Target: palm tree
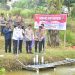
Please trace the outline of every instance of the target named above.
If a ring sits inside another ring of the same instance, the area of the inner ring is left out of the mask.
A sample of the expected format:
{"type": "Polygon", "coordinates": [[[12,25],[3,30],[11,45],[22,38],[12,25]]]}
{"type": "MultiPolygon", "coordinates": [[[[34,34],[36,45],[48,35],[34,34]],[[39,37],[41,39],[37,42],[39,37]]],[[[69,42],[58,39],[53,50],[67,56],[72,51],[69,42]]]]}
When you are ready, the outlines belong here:
{"type": "MultiPolygon", "coordinates": [[[[61,12],[61,8],[64,0],[47,0],[48,4],[48,10],[52,10],[50,12],[50,14],[60,14],[61,12]]],[[[59,31],[57,30],[48,30],[48,45],[55,47],[55,46],[59,46],[59,31]]]]}

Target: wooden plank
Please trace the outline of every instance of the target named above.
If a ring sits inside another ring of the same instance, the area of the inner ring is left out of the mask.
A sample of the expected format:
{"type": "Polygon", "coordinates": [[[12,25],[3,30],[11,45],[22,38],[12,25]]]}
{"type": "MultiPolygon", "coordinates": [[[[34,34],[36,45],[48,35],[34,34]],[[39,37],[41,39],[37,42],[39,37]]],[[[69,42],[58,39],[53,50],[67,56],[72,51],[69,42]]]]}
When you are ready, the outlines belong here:
{"type": "Polygon", "coordinates": [[[74,63],[75,61],[75,59],[69,59],[65,60],[67,59],[64,60],[55,62],[46,64],[42,64],[34,65],[28,65],[26,66],[24,65],[20,62],[23,66],[23,68],[26,68],[24,69],[35,71],[33,70],[37,71],[42,69],[51,68],[55,68],[55,66],[66,65],[64,64],[74,63]]]}
{"type": "Polygon", "coordinates": [[[49,68],[54,68],[55,67],[54,64],[42,64],[38,65],[27,65],[26,67],[22,67],[29,70],[37,70],[40,69],[38,70],[49,68]]]}

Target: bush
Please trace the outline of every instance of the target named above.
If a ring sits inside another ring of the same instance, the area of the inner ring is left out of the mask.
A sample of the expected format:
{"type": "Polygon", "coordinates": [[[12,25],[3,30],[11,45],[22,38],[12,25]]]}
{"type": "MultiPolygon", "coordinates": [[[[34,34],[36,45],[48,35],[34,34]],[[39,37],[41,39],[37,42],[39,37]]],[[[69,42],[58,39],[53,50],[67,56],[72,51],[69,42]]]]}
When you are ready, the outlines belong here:
{"type": "Polygon", "coordinates": [[[60,14],[60,10],[49,10],[48,13],[51,14],[60,14]]]}
{"type": "Polygon", "coordinates": [[[74,17],[75,17],[75,7],[74,7],[71,12],[71,16],[74,17]]]}
{"type": "Polygon", "coordinates": [[[47,14],[47,8],[42,6],[37,6],[39,7],[35,8],[35,13],[38,14],[47,14]]]}
{"type": "Polygon", "coordinates": [[[13,9],[9,12],[13,15],[20,14],[20,13],[22,9],[18,8],[15,8],[13,9]]]}
{"type": "MultiPolygon", "coordinates": [[[[67,30],[66,33],[66,42],[67,42],[72,45],[75,45],[75,33],[71,32],[73,31],[67,30]]],[[[63,41],[64,39],[64,32],[62,31],[60,31],[60,37],[63,41]]]]}
{"type": "Polygon", "coordinates": [[[5,10],[1,10],[0,8],[0,14],[3,13],[5,15],[7,15],[7,11],[5,10]]]}
{"type": "Polygon", "coordinates": [[[35,13],[36,12],[31,9],[29,10],[30,9],[25,9],[21,11],[20,14],[21,15],[26,18],[28,18],[32,17],[35,13]]]}

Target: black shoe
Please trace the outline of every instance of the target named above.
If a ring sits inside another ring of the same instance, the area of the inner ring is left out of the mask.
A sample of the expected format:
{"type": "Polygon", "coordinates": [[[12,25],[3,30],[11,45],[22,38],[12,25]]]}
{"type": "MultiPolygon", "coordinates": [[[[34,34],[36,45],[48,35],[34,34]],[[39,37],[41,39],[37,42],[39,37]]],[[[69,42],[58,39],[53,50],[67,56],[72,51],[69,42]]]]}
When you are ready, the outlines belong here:
{"type": "Polygon", "coordinates": [[[30,52],[25,52],[28,54],[30,52]]]}
{"type": "Polygon", "coordinates": [[[34,53],[30,52],[28,53],[32,54],[34,53]]]}
{"type": "Polygon", "coordinates": [[[8,52],[11,53],[11,51],[8,52]]]}

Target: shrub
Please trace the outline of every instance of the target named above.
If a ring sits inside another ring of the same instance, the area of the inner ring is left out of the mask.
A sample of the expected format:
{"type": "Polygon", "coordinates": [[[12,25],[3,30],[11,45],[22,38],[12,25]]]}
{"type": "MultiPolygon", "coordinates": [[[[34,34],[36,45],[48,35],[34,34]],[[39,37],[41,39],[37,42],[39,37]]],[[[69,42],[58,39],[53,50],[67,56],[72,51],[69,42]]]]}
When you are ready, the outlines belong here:
{"type": "Polygon", "coordinates": [[[29,10],[30,9],[25,9],[21,11],[20,14],[21,15],[26,18],[32,17],[35,13],[36,12],[31,9],[29,10]]]}
{"type": "Polygon", "coordinates": [[[41,6],[37,6],[39,7],[35,8],[35,13],[38,14],[43,14],[47,13],[46,9],[48,8],[41,6]]]}
{"type": "Polygon", "coordinates": [[[9,12],[13,15],[20,14],[20,13],[22,9],[18,8],[15,8],[13,9],[9,12]]]}
{"type": "Polygon", "coordinates": [[[0,8],[0,14],[3,13],[4,13],[5,16],[7,13],[7,11],[5,10],[1,10],[0,8]]]}
{"type": "Polygon", "coordinates": [[[71,16],[74,17],[75,17],[75,7],[74,7],[71,12],[71,16]]]}
{"type": "MultiPolygon", "coordinates": [[[[73,31],[67,30],[66,33],[66,42],[67,42],[72,45],[75,45],[75,33],[71,32],[73,31]]],[[[64,39],[64,32],[62,31],[60,31],[60,37],[63,41],[64,39]]]]}
{"type": "Polygon", "coordinates": [[[48,13],[51,14],[60,14],[60,10],[49,10],[48,13]]]}

